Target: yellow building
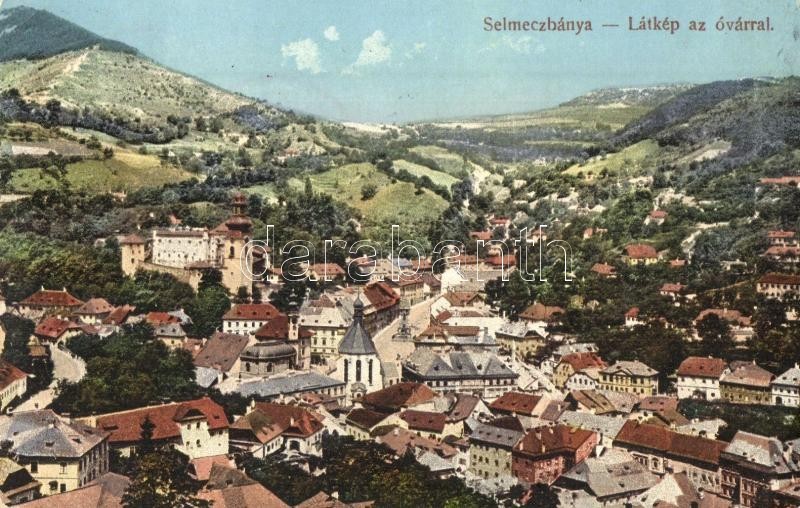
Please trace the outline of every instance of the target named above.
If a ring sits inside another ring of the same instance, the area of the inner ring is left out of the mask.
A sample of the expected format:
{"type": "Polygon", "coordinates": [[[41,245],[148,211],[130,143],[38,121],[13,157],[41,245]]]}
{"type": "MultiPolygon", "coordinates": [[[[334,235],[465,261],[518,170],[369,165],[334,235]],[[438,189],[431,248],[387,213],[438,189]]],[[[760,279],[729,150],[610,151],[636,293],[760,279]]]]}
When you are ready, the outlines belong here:
{"type": "Polygon", "coordinates": [[[614,364],[600,371],[599,389],[603,390],[651,396],[658,394],[658,372],[641,362],[637,361],[619,361],[614,364]]]}
{"type": "Polygon", "coordinates": [[[512,475],[512,449],[520,440],[524,434],[520,431],[502,428],[485,424],[477,427],[470,437],[470,460],[469,471],[484,479],[492,479],[512,475]]]}
{"type": "Polygon", "coordinates": [[[574,374],[588,368],[606,367],[605,362],[595,352],[577,352],[564,355],[554,369],[553,380],[554,384],[558,387],[564,387],[568,379],[574,374]]]}
{"type": "Polygon", "coordinates": [[[15,457],[18,463],[26,468],[34,479],[41,483],[41,494],[48,495],[74,490],[96,479],[108,471],[108,434],[97,429],[75,422],[70,422],[62,418],[51,410],[21,412],[0,417],[0,439],[12,442],[10,454],[15,457]]]}

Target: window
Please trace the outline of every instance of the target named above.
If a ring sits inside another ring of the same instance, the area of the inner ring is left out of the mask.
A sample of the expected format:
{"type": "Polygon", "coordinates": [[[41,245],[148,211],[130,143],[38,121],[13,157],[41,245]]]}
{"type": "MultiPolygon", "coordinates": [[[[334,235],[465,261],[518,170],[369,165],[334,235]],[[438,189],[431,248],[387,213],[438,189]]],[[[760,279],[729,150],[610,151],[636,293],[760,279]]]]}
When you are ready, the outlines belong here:
{"type": "Polygon", "coordinates": [[[30,472],[35,474],[38,473],[38,462],[32,462],[30,465],[30,472]]]}
{"type": "Polygon", "coordinates": [[[67,467],[66,463],[60,463],[60,474],[66,474],[66,471],[67,467]]]}

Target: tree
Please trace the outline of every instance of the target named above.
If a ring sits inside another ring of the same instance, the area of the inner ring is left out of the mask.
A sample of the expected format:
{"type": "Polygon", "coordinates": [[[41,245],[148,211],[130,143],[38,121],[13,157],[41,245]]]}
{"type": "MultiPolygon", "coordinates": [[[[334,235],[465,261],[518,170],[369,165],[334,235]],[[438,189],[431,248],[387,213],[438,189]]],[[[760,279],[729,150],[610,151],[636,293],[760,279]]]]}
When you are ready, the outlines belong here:
{"type": "Polygon", "coordinates": [[[540,508],[554,508],[559,506],[560,504],[557,494],[547,485],[536,483],[531,489],[529,501],[524,505],[525,507],[540,508]]]}
{"type": "Polygon", "coordinates": [[[362,200],[367,200],[373,198],[377,193],[377,186],[371,183],[367,183],[362,186],[361,190],[361,194],[362,200]]]}
{"type": "Polygon", "coordinates": [[[532,295],[531,290],[528,284],[522,277],[519,270],[515,270],[510,276],[508,282],[504,284],[505,291],[500,292],[499,307],[500,311],[506,314],[510,319],[515,321],[518,317],[519,313],[529,306],[532,300],[532,295]]]}
{"type": "Polygon", "coordinates": [[[208,502],[197,498],[194,494],[198,487],[188,474],[188,459],[178,451],[167,448],[144,455],[139,459],[137,470],[130,484],[123,497],[123,506],[133,508],[143,507],[156,508],[193,507],[199,508],[211,506],[208,502]]]}
{"type": "Polygon", "coordinates": [[[707,314],[697,325],[697,332],[701,339],[701,351],[704,356],[720,356],[725,358],[734,346],[731,334],[731,328],[727,321],[723,320],[717,314],[707,314]]]}
{"type": "Polygon", "coordinates": [[[148,414],[140,425],[140,440],[137,446],[137,454],[144,456],[154,451],[153,434],[155,429],[155,425],[150,418],[148,414]]]}

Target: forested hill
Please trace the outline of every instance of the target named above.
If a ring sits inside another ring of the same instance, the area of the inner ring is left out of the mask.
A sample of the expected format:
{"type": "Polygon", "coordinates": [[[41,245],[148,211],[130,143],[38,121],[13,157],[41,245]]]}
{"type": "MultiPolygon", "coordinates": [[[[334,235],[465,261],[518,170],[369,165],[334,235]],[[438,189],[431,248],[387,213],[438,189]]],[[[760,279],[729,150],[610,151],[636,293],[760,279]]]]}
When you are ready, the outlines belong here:
{"type": "Polygon", "coordinates": [[[97,46],[102,49],[127,53],[136,54],[137,50],[123,43],[101,37],[96,34],[46,11],[25,7],[18,7],[0,11],[0,61],[26,58],[33,59],[44,58],[68,51],[97,46]]]}

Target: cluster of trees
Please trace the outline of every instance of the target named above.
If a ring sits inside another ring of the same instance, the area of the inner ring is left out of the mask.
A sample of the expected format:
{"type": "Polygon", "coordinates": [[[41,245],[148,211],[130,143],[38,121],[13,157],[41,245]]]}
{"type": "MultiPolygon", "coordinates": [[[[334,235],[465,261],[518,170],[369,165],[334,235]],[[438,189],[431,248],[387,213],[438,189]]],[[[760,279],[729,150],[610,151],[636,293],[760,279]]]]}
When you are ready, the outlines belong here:
{"type": "Polygon", "coordinates": [[[320,475],[311,475],[291,465],[273,460],[251,459],[244,464],[247,474],[290,504],[296,504],[322,491],[339,493],[339,498],[344,502],[374,501],[377,506],[463,507],[493,507],[497,505],[492,499],[477,493],[466,487],[462,480],[455,478],[443,480],[433,477],[428,469],[421,465],[410,455],[395,460],[388,448],[373,442],[355,441],[351,438],[327,436],[323,438],[323,457],[316,466],[325,472],[320,475]]]}
{"type": "Polygon", "coordinates": [[[7,313],[0,316],[0,322],[6,334],[2,356],[3,360],[7,361],[25,372],[32,375],[27,382],[28,393],[34,393],[50,385],[53,378],[53,366],[51,361],[47,360],[34,361],[29,354],[28,343],[34,331],[35,326],[32,321],[7,313]]]}
{"type": "Polygon", "coordinates": [[[57,412],[78,415],[109,412],[146,406],[164,400],[189,400],[200,395],[199,387],[195,384],[194,366],[190,352],[183,350],[171,350],[162,342],[154,338],[152,328],[144,323],[125,327],[122,331],[105,338],[86,335],[79,335],[68,340],[67,347],[87,362],[86,376],[77,383],[62,381],[58,385],[57,396],[52,405],[57,412]]]}

